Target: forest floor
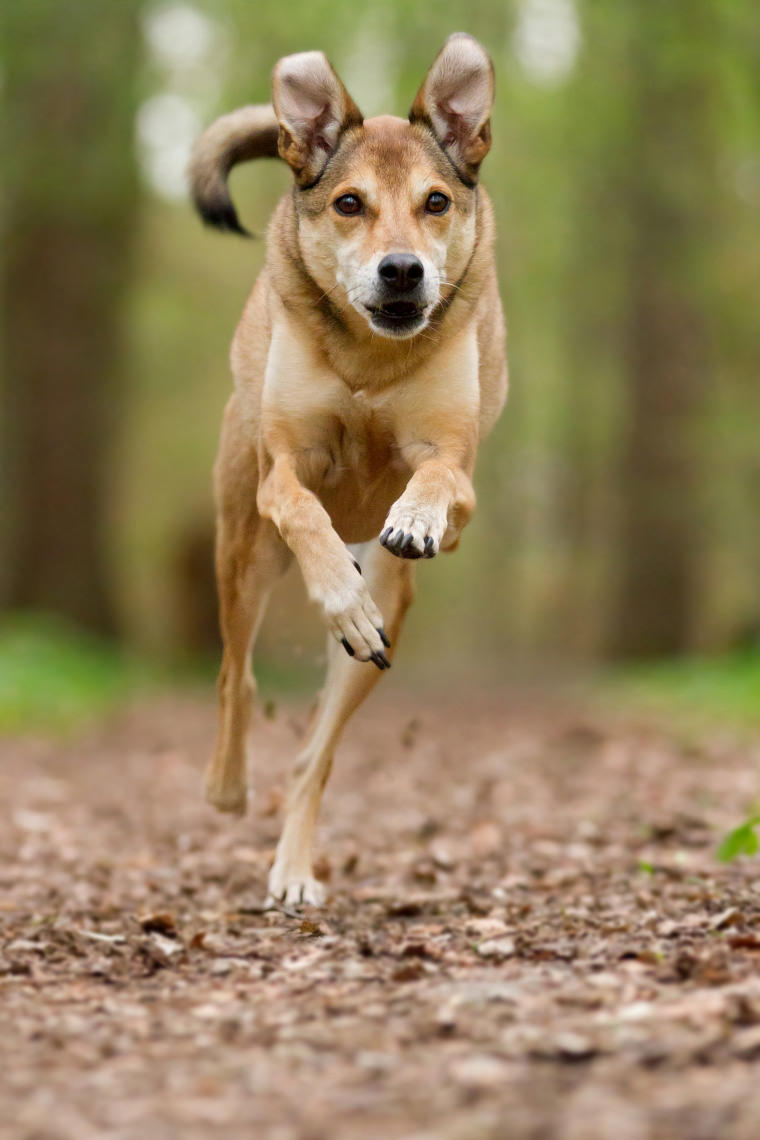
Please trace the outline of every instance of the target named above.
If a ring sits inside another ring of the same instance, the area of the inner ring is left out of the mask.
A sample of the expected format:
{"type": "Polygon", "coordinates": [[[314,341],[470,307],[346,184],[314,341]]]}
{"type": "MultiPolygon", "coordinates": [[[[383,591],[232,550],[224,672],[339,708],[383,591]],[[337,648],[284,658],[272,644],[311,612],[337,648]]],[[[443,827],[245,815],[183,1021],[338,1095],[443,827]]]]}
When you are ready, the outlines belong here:
{"type": "Polygon", "coordinates": [[[218,816],[203,804],[199,786],[215,723],[213,704],[183,695],[142,701],[68,742],[27,738],[0,743],[0,802],[5,824],[0,841],[0,1134],[3,1140],[162,1140],[260,1136],[269,1140],[674,1140],[756,1140],[760,1118],[760,859],[717,863],[716,843],[743,818],[760,791],[760,742],[721,729],[692,738],[678,731],[518,694],[417,703],[390,689],[356,716],[340,752],[321,815],[319,871],[329,884],[328,908],[298,916],[260,909],[280,821],[286,771],[307,716],[289,705],[255,727],[253,807],[241,822],[218,816]]]}

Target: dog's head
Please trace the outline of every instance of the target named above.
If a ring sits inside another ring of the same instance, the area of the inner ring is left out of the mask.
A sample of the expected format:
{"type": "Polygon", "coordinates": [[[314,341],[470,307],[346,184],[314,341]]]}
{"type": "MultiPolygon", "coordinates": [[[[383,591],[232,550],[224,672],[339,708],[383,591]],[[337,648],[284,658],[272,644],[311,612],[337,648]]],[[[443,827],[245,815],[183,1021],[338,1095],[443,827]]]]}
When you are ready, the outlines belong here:
{"type": "Polygon", "coordinates": [[[308,271],[338,310],[358,312],[374,332],[385,337],[408,338],[423,330],[438,306],[456,289],[469,264],[476,238],[476,188],[479,165],[490,147],[490,113],[493,100],[493,69],[485,49],[469,35],[452,35],[432,65],[414,101],[408,120],[386,116],[365,120],[322,52],[309,52],[286,57],[274,67],[273,103],[280,126],[278,152],[294,171],[299,247],[308,271]]]}

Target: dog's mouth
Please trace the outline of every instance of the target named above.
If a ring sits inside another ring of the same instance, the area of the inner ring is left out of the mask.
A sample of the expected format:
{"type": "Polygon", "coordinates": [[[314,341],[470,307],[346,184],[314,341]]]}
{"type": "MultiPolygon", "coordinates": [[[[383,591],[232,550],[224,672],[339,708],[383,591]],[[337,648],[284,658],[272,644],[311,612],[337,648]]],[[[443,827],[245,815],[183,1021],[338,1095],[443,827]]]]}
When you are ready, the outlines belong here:
{"type": "Polygon", "coordinates": [[[381,306],[364,305],[370,315],[371,324],[379,331],[386,331],[394,335],[406,333],[416,330],[425,319],[425,310],[417,304],[411,301],[395,301],[386,303],[381,306]]]}

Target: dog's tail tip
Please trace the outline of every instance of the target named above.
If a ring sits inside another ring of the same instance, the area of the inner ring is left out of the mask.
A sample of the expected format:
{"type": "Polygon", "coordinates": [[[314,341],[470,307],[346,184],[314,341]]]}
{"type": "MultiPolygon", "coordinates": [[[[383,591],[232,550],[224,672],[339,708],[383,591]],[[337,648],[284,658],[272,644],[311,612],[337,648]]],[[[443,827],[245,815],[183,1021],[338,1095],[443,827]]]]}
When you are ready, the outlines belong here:
{"type": "Polygon", "coordinates": [[[195,144],[188,168],[188,177],[191,196],[197,210],[204,223],[222,231],[248,237],[252,236],[242,225],[230,196],[227,180],[230,170],[238,163],[261,157],[278,157],[278,145],[279,125],[272,107],[267,105],[244,107],[220,118],[206,129],[195,144]]]}
{"type": "Polygon", "coordinates": [[[221,196],[212,198],[204,198],[193,194],[193,201],[198,214],[205,225],[225,233],[231,233],[246,238],[254,237],[241,223],[236,209],[228,193],[224,192],[221,196]]]}

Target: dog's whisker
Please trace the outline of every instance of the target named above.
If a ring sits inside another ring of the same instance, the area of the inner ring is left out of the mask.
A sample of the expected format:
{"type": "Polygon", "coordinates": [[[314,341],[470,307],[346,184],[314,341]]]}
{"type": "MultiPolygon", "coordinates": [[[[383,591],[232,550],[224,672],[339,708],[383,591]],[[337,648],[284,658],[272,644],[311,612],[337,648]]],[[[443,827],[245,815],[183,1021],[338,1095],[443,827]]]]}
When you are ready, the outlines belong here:
{"type": "Polygon", "coordinates": [[[316,304],[318,304],[323,300],[331,295],[341,284],[341,282],[336,282],[332,287],[321,294],[319,298],[317,298],[316,304]]]}

